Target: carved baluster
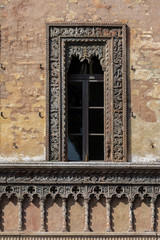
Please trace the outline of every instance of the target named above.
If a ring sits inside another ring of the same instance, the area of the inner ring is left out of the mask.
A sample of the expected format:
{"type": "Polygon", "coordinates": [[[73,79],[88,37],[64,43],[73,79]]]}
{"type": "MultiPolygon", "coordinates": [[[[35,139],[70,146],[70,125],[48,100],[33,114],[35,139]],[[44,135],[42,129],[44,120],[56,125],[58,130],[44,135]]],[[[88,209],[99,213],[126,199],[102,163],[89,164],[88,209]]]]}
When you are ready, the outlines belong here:
{"type": "Polygon", "coordinates": [[[62,232],[67,232],[68,231],[67,226],[67,199],[66,198],[62,198],[62,204],[63,218],[63,225],[62,232]]]}
{"type": "Polygon", "coordinates": [[[21,198],[18,198],[18,204],[19,212],[18,227],[18,231],[22,231],[23,225],[23,211],[22,206],[23,202],[23,198],[19,197],[21,198]]]}
{"type": "Polygon", "coordinates": [[[89,223],[89,199],[87,198],[85,199],[84,199],[85,213],[85,221],[84,232],[90,232],[89,223]]]}
{"type": "Polygon", "coordinates": [[[42,197],[40,201],[41,215],[41,227],[40,231],[43,232],[45,232],[46,231],[45,226],[45,199],[43,198],[42,197]]]}
{"type": "Polygon", "coordinates": [[[134,219],[133,206],[133,199],[129,199],[129,230],[127,231],[132,232],[134,232],[134,221],[133,223],[134,219]]]}
{"type": "Polygon", "coordinates": [[[156,219],[155,203],[155,199],[153,197],[151,200],[151,231],[155,231],[156,219]]]}
{"type": "Polygon", "coordinates": [[[106,231],[108,232],[112,232],[111,221],[111,198],[106,198],[106,213],[107,217],[106,226],[107,224],[106,231]]]}

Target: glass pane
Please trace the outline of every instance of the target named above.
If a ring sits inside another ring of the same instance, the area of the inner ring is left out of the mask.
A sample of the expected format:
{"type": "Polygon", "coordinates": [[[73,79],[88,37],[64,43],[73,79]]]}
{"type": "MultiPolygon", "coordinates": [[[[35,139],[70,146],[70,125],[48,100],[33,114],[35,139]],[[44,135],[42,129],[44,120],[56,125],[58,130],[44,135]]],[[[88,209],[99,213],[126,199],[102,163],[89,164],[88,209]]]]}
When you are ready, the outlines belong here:
{"type": "Polygon", "coordinates": [[[89,109],[89,133],[104,133],[104,122],[103,109],[89,109]]]}
{"type": "Polygon", "coordinates": [[[81,107],[82,105],[82,83],[78,82],[76,83],[72,82],[68,82],[68,106],[71,107],[81,107]]]}
{"type": "Polygon", "coordinates": [[[89,136],[89,160],[104,160],[104,136],[89,136]]]}
{"type": "Polygon", "coordinates": [[[82,136],[69,136],[68,139],[68,160],[71,161],[82,161],[82,136]]]}
{"type": "Polygon", "coordinates": [[[103,108],[104,104],[103,88],[103,82],[90,82],[89,85],[89,106],[102,106],[103,108]]]}
{"type": "Polygon", "coordinates": [[[82,133],[82,110],[80,109],[69,109],[68,112],[68,132],[71,133],[82,133]]]}
{"type": "Polygon", "coordinates": [[[90,72],[88,73],[93,74],[103,74],[103,72],[102,68],[100,64],[100,62],[98,58],[94,56],[94,58],[93,56],[90,62],[90,72]]]}
{"type": "Polygon", "coordinates": [[[80,66],[81,64],[78,57],[72,57],[71,63],[69,67],[68,74],[80,74],[80,66]]]}

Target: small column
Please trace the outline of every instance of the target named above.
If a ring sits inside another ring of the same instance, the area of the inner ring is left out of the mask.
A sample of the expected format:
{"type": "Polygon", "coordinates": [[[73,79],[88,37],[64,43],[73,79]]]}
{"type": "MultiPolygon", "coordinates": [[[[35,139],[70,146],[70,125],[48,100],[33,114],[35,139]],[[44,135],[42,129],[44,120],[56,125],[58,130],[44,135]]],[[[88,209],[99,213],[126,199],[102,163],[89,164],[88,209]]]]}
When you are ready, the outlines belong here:
{"type": "Polygon", "coordinates": [[[63,225],[62,232],[68,232],[67,225],[67,199],[66,198],[62,198],[62,204],[63,218],[63,225]]]}
{"type": "Polygon", "coordinates": [[[133,224],[134,219],[133,206],[133,199],[129,199],[129,227],[128,232],[134,232],[134,222],[133,224]]]}
{"type": "Polygon", "coordinates": [[[155,200],[153,197],[151,200],[151,231],[154,232],[155,231],[156,219],[155,204],[155,200]]]}
{"type": "Polygon", "coordinates": [[[23,198],[19,197],[21,198],[18,198],[18,204],[19,212],[18,227],[18,231],[21,232],[23,227],[23,211],[22,206],[23,202],[23,198]]]}
{"type": "Polygon", "coordinates": [[[106,226],[107,224],[106,231],[108,232],[112,232],[111,221],[111,198],[106,198],[106,213],[107,217],[106,226]]]}
{"type": "Polygon", "coordinates": [[[40,201],[41,217],[41,226],[40,230],[41,232],[45,232],[46,231],[45,226],[45,199],[43,198],[41,198],[40,201]]]}
{"type": "Polygon", "coordinates": [[[89,221],[89,199],[87,198],[88,199],[84,199],[85,214],[85,221],[84,232],[90,232],[89,221]]]}

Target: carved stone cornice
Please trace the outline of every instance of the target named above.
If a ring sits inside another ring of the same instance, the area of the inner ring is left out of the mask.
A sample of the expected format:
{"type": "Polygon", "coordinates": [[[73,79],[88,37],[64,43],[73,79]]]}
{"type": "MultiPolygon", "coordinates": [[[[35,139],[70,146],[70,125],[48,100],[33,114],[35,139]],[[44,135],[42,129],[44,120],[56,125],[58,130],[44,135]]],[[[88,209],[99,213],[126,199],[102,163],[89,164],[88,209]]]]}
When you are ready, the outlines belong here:
{"type": "Polygon", "coordinates": [[[1,167],[0,174],[0,196],[5,195],[9,197],[15,195],[21,200],[26,194],[32,199],[34,195],[38,195],[41,199],[45,199],[47,195],[49,195],[54,198],[59,195],[63,198],[67,198],[71,194],[76,200],[79,195],[84,196],[84,199],[89,198],[93,195],[98,199],[102,196],[109,198],[115,196],[119,198],[126,196],[129,201],[137,196],[143,199],[147,196],[155,200],[160,193],[160,168],[152,165],[152,169],[145,168],[141,169],[128,167],[118,168],[114,169],[111,165],[102,170],[103,169],[94,169],[93,167],[87,168],[85,165],[85,171],[82,166],[74,169],[74,167],[68,168],[58,168],[58,166],[51,165],[46,167],[42,164],[37,167],[32,166],[25,168],[23,164],[17,165],[11,165],[15,167],[9,169],[10,164],[1,167]]]}

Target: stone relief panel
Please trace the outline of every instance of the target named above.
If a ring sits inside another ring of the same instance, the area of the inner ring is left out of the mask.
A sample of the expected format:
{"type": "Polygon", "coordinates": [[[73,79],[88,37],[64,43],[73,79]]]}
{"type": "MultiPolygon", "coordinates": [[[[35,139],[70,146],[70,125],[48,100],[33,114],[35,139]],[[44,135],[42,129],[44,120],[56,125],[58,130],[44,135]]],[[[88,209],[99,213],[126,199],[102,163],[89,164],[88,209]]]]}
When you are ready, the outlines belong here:
{"type": "Polygon", "coordinates": [[[121,24],[117,25],[97,24],[60,24],[56,23],[48,26],[47,31],[47,51],[48,55],[47,60],[48,65],[47,76],[48,79],[47,84],[47,127],[46,156],[48,161],[67,161],[66,146],[66,75],[72,56],[78,56],[81,62],[86,58],[89,62],[92,56],[97,56],[100,61],[104,73],[105,89],[105,157],[105,161],[127,161],[127,147],[126,100],[126,26],[121,24]]]}

